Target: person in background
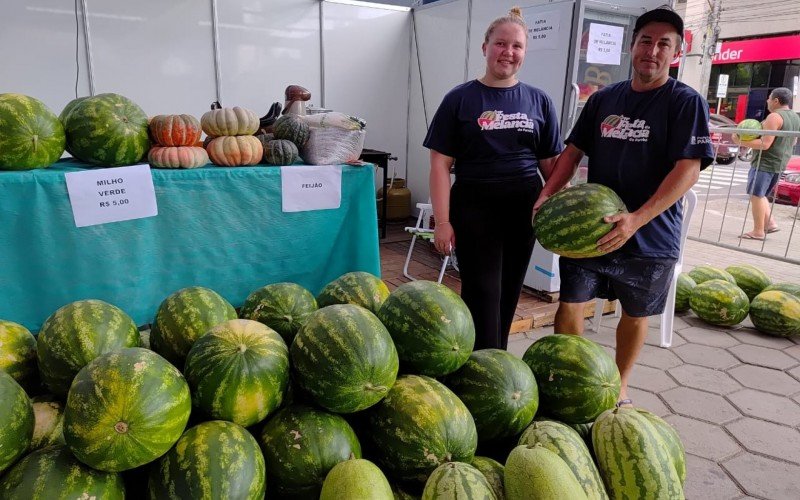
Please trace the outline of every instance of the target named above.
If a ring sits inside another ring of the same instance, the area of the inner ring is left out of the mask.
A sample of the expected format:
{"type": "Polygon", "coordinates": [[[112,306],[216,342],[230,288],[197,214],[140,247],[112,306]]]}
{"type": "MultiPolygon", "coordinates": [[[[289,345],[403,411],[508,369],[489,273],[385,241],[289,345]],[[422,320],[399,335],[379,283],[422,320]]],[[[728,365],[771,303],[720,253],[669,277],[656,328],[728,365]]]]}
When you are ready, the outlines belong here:
{"type": "Polygon", "coordinates": [[[526,56],[527,27],[518,8],[512,8],[508,15],[494,20],[486,31],[482,49],[486,64],[484,75],[454,88],[445,96],[430,125],[424,144],[430,151],[430,191],[436,224],[434,236],[436,249],[443,254],[454,252],[458,262],[462,286],[460,294],[472,313],[476,329],[475,349],[494,348],[506,349],[511,326],[535,240],[531,221],[534,203],[541,189],[540,171],[546,178],[562,148],[557,116],[553,100],[542,91],[519,81],[517,76],[526,56]],[[450,168],[454,165],[455,181],[451,189],[450,168]]]}
{"type": "MultiPolygon", "coordinates": [[[[732,140],[737,144],[762,151],[760,155],[756,153],[748,174],[747,192],[750,196],[754,226],[752,230],[741,235],[743,239],[764,240],[766,234],[780,230],[771,214],[767,196],[777,185],[780,175],[785,169],[791,157],[797,138],[766,135],[747,141],[741,141],[735,133],[732,140]]],[[[792,93],[787,87],[775,88],[770,94],[767,103],[767,107],[770,113],[762,123],[762,130],[800,131],[800,117],[791,109],[792,93]]]]}
{"type": "Polygon", "coordinates": [[[629,80],[610,85],[590,96],[566,142],[566,146],[536,203],[537,209],[548,197],[562,189],[572,177],[584,155],[588,155],[588,182],[603,184],[616,192],[630,212],[606,217],[606,222],[615,224],[614,228],[596,244],[608,254],[599,257],[580,259],[560,258],[560,302],[555,321],[555,332],[582,335],[586,302],[597,297],[619,301],[623,312],[616,330],[616,360],[621,376],[621,393],[617,405],[632,405],[627,391],[630,374],[648,333],[648,316],[663,313],[676,261],[679,255],[682,211],[679,201],[698,179],[700,171],[712,162],[713,154],[708,126],[708,103],[693,89],[669,76],[669,64],[680,52],[684,25],[681,17],[669,8],[658,8],[642,14],[635,23],[631,52],[633,77],[629,80]]]}

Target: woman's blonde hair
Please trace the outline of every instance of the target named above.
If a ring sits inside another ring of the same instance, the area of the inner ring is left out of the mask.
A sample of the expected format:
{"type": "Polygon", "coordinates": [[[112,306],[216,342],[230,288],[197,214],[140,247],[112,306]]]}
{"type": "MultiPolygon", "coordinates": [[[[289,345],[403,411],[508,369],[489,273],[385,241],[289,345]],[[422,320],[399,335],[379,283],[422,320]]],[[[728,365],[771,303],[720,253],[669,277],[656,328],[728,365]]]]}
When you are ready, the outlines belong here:
{"type": "Polygon", "coordinates": [[[486,31],[484,42],[488,42],[490,37],[493,32],[499,25],[507,23],[512,23],[522,27],[527,38],[528,28],[522,16],[520,7],[516,6],[511,8],[507,15],[496,19],[490,24],[486,31]]]}

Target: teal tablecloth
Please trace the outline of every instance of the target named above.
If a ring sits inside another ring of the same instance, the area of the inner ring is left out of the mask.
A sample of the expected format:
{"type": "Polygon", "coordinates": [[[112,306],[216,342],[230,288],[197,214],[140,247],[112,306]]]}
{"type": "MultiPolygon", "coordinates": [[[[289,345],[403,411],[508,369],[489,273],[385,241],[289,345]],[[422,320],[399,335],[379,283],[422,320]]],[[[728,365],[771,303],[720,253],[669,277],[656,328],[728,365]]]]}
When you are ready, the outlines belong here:
{"type": "Polygon", "coordinates": [[[380,275],[373,168],[343,166],[342,201],[339,209],[291,213],[282,213],[280,168],[262,166],[233,168],[211,166],[190,170],[152,170],[159,214],[154,217],[79,228],[75,227],[63,174],[84,169],[85,165],[73,160],[64,160],[44,170],[18,172],[0,171],[0,319],[15,321],[36,332],[48,316],[58,308],[74,300],[93,298],[104,300],[124,309],[139,325],[150,323],[161,301],[171,293],[186,286],[199,285],[213,289],[238,307],[250,292],[267,284],[283,281],[299,283],[316,295],[326,283],[348,271],[365,271],[380,275]]]}

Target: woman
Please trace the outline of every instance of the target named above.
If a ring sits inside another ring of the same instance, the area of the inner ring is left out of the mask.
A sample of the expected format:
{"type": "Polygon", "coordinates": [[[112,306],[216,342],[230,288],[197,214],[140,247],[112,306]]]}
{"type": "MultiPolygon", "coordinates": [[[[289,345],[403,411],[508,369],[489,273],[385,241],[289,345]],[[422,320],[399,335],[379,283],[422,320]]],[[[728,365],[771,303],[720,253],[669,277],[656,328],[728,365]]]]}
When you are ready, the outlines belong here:
{"type": "Polygon", "coordinates": [[[494,20],[487,29],[482,49],[486,62],[485,74],[480,78],[457,86],[446,95],[431,123],[424,145],[431,150],[430,190],[436,223],[434,237],[437,250],[445,254],[455,251],[462,282],[461,295],[473,315],[476,329],[475,349],[492,348],[506,349],[509,332],[535,240],[531,223],[533,206],[541,189],[540,172],[547,177],[562,146],[554,103],[543,91],[518,81],[517,76],[525,58],[527,27],[517,7],[506,16],[494,20]],[[455,183],[450,187],[450,169],[455,160],[455,183]]]}

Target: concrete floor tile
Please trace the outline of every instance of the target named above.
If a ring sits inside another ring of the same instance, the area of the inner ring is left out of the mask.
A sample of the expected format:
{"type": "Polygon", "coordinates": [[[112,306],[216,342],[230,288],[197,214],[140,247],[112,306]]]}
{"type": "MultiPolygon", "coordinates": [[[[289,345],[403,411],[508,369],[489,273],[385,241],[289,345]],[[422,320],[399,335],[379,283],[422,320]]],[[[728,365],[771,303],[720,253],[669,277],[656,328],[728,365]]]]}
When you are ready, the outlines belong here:
{"type": "Polygon", "coordinates": [[[676,314],[673,319],[673,326],[676,331],[680,331],[687,328],[692,326],[688,323],[683,315],[678,315],[676,314]]]}
{"type": "Polygon", "coordinates": [[[797,365],[799,361],[777,349],[747,344],[742,344],[728,349],[728,351],[743,362],[748,364],[783,370],[797,365]]]}
{"type": "Polygon", "coordinates": [[[507,351],[511,353],[520,358],[522,358],[528,347],[534,342],[523,335],[513,335],[509,340],[507,348],[507,351]]]}
{"type": "Polygon", "coordinates": [[[800,406],[796,402],[789,398],[766,393],[751,389],[745,389],[728,395],[727,398],[745,415],[785,425],[792,426],[800,425],[800,406]]]}
{"type": "Polygon", "coordinates": [[[723,468],[736,479],[744,489],[746,493],[757,497],[773,499],[796,499],[800,490],[800,466],[759,456],[751,453],[744,453],[722,463],[723,468]]]}
{"type": "Polygon", "coordinates": [[[659,369],[646,366],[637,363],[634,367],[630,377],[629,386],[657,393],[673,388],[677,386],[676,382],[666,374],[664,370],[659,369]]]}
{"type": "Polygon", "coordinates": [[[640,407],[645,409],[658,416],[663,418],[672,414],[672,413],[661,400],[657,395],[651,392],[637,388],[629,387],[628,392],[628,396],[636,407],[640,407]]]}
{"type": "Polygon", "coordinates": [[[800,361],[800,345],[796,345],[793,341],[791,346],[785,349],[783,349],[783,352],[791,356],[799,361],[800,361]]]}
{"type": "Polygon", "coordinates": [[[728,431],[749,451],[773,457],[777,459],[789,461],[800,465],[800,431],[794,428],[750,418],[745,418],[725,425],[728,431]]]}
{"type": "Polygon", "coordinates": [[[741,389],[742,385],[732,378],[729,374],[724,371],[688,364],[669,369],[668,373],[681,385],[722,395],[728,394],[741,389]]]}
{"type": "Polygon", "coordinates": [[[687,453],[686,458],[687,475],[684,490],[685,498],[690,499],[715,500],[728,500],[742,498],[742,493],[740,489],[721,466],[715,462],[687,453]]]}
{"type": "Polygon", "coordinates": [[[770,336],[761,333],[754,329],[748,329],[750,328],[732,332],[729,334],[743,343],[778,349],[782,349],[793,346],[793,342],[786,338],[770,336]]]}
{"type": "Polygon", "coordinates": [[[684,416],[702,420],[711,423],[722,424],[740,418],[741,414],[737,409],[721,396],[686,387],[678,387],[659,394],[673,411],[684,416]]]}
{"type": "Polygon", "coordinates": [[[677,430],[687,453],[711,460],[719,461],[740,452],[742,448],[725,431],[722,427],[679,415],[672,415],[664,419],[677,430]]]}
{"type": "Polygon", "coordinates": [[[690,327],[681,331],[680,334],[688,342],[702,345],[725,348],[734,346],[740,344],[739,340],[726,333],[721,332],[700,327],[690,327]]]}
{"type": "Polygon", "coordinates": [[[664,370],[684,364],[683,361],[674,354],[670,349],[652,346],[653,345],[644,345],[637,360],[637,363],[664,370]]]}
{"type": "Polygon", "coordinates": [[[678,355],[681,359],[688,363],[715,369],[725,369],[741,364],[733,355],[721,348],[701,345],[692,343],[688,343],[673,349],[673,352],[678,355]]]}
{"type": "Polygon", "coordinates": [[[584,337],[604,346],[614,347],[616,344],[616,329],[602,325],[597,333],[592,329],[588,328],[585,330],[584,337]]]}
{"type": "MultiPolygon", "coordinates": [[[[660,325],[658,319],[651,318],[651,326],[648,330],[648,334],[645,340],[646,344],[651,346],[660,347],[661,341],[660,325]],[[653,327],[654,323],[656,327],[653,327]]],[[[685,344],[686,342],[680,335],[674,332],[674,326],[673,324],[672,348],[685,344]]]]}
{"type": "Polygon", "coordinates": [[[744,386],[750,388],[787,396],[800,392],[800,382],[788,375],[783,371],[759,366],[747,365],[741,365],[730,369],[726,372],[730,375],[744,386]]]}

